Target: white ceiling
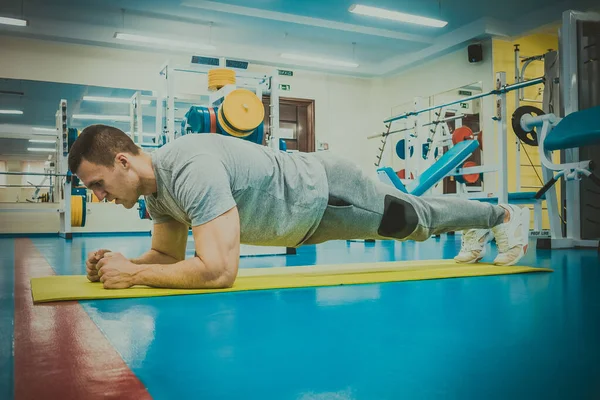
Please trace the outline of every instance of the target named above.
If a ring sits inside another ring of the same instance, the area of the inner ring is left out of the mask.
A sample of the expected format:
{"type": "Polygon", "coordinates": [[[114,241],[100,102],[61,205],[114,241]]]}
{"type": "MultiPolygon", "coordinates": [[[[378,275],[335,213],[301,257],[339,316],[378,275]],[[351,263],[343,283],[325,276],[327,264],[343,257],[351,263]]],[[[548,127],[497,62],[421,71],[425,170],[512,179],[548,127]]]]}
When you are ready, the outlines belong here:
{"type": "MultiPolygon", "coordinates": [[[[296,67],[300,66],[279,57],[283,51],[357,62],[360,66],[355,69],[312,66],[308,68],[359,76],[375,76],[393,73],[462,45],[494,35],[512,37],[558,21],[563,11],[569,9],[588,10],[599,5],[597,0],[506,0],[499,2],[472,0],[367,0],[262,0],[247,1],[241,0],[210,1],[187,0],[4,0],[0,6],[0,15],[27,18],[30,23],[28,27],[22,28],[0,25],[0,34],[4,34],[123,48],[141,48],[118,41],[114,37],[115,32],[121,32],[214,44],[218,50],[203,54],[241,59],[260,64],[296,67]],[[347,9],[356,2],[449,21],[443,29],[430,28],[355,15],[347,9]]],[[[154,45],[143,49],[150,51],[175,52],[172,49],[154,45]]]]}

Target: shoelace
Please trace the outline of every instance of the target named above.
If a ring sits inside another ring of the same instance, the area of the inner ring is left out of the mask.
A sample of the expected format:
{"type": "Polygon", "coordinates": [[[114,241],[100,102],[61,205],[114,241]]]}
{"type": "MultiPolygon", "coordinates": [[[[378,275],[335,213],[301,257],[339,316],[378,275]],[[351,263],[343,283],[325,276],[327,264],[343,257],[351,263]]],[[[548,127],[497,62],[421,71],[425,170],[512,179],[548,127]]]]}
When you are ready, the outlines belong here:
{"type": "Polygon", "coordinates": [[[461,246],[463,251],[481,251],[482,243],[481,245],[480,241],[483,236],[484,235],[480,235],[480,232],[476,230],[471,230],[464,234],[463,234],[461,246]]]}
{"type": "Polygon", "coordinates": [[[505,252],[509,250],[510,246],[509,236],[507,226],[503,225],[498,227],[499,232],[495,235],[496,239],[496,243],[498,248],[501,253],[505,252]]]}

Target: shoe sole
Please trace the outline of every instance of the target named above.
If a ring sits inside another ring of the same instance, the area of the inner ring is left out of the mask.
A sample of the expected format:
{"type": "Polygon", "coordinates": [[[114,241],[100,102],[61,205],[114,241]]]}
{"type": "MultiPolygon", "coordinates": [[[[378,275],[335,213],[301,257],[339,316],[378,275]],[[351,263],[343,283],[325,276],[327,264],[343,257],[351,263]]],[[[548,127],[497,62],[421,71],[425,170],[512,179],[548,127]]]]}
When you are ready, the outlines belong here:
{"type": "Polygon", "coordinates": [[[495,265],[502,266],[510,266],[514,265],[520,261],[526,254],[528,250],[529,233],[530,219],[530,212],[529,208],[523,208],[519,211],[521,212],[520,218],[521,216],[522,230],[522,237],[526,239],[526,244],[522,247],[520,252],[518,256],[514,260],[509,263],[504,264],[500,263],[494,263],[495,265]]]}

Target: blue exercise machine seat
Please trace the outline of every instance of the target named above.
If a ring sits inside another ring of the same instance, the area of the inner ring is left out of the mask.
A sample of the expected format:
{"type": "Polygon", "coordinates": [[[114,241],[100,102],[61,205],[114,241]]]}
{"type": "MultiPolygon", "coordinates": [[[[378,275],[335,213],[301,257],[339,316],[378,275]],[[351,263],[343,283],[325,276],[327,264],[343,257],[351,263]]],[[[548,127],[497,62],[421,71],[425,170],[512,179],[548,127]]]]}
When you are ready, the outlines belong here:
{"type": "Polygon", "coordinates": [[[585,146],[600,143],[600,106],[595,107],[569,114],[560,121],[548,134],[544,142],[544,149],[552,151],[585,146]]]}
{"type": "Polygon", "coordinates": [[[479,145],[478,140],[466,140],[456,144],[443,155],[422,174],[406,186],[404,185],[394,171],[389,167],[384,167],[377,170],[380,179],[386,183],[391,184],[401,191],[417,196],[424,194],[449,173],[456,169],[462,163],[476,150],[479,145]]]}
{"type": "Polygon", "coordinates": [[[377,171],[379,178],[382,182],[393,186],[405,193],[409,193],[406,188],[400,179],[391,167],[381,167],[377,171]]]}
{"type": "MultiPolygon", "coordinates": [[[[513,204],[529,204],[533,203],[537,201],[545,200],[545,195],[540,198],[541,199],[536,199],[537,192],[508,192],[508,203],[513,204]]],[[[498,197],[481,197],[479,198],[474,198],[471,200],[476,200],[480,202],[491,203],[498,203],[498,197]]]]}

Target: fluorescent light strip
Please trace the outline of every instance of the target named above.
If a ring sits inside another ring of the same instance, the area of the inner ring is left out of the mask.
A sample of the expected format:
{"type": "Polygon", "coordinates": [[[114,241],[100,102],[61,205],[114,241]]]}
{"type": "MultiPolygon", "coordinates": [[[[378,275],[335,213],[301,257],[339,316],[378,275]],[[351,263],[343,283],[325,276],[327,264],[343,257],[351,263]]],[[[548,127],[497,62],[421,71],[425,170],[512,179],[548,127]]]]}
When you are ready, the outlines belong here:
{"type": "MultiPolygon", "coordinates": [[[[131,103],[131,98],[106,97],[94,96],[84,96],[82,100],[85,101],[97,102],[116,103],[123,104],[127,104],[131,103]]],[[[142,105],[148,105],[152,102],[149,100],[143,100],[141,101],[142,105]]]]}
{"type": "Polygon", "coordinates": [[[29,142],[32,143],[44,143],[55,144],[56,142],[56,140],[52,140],[36,139],[29,139],[29,142]]]}
{"type": "Polygon", "coordinates": [[[125,115],[105,115],[85,114],[73,114],[72,117],[73,119],[94,120],[110,121],[121,122],[130,122],[130,117],[125,115]]]}
{"type": "Polygon", "coordinates": [[[163,45],[169,47],[174,47],[183,49],[192,50],[211,51],[216,49],[216,47],[211,45],[191,42],[151,37],[139,35],[122,33],[117,32],[114,37],[117,39],[127,41],[150,44],[151,45],[163,45]]]}
{"type": "Polygon", "coordinates": [[[298,61],[302,61],[314,63],[323,64],[331,66],[335,66],[353,68],[358,68],[359,64],[352,62],[345,61],[339,60],[328,59],[312,56],[286,53],[281,54],[281,58],[298,61]]]}
{"type": "Polygon", "coordinates": [[[441,28],[446,26],[448,22],[440,20],[424,17],[379,8],[355,4],[348,9],[352,13],[368,16],[379,18],[392,20],[407,23],[422,25],[432,27],[441,28]]]}
{"type": "Polygon", "coordinates": [[[7,115],[22,115],[24,111],[18,110],[0,109],[0,114],[7,115]]]}
{"type": "Polygon", "coordinates": [[[58,131],[57,130],[56,128],[47,128],[37,127],[33,127],[32,129],[33,131],[42,132],[50,132],[54,133],[58,131]]]}
{"type": "Polygon", "coordinates": [[[5,25],[18,26],[23,27],[28,25],[28,21],[26,20],[13,18],[5,17],[0,17],[0,24],[5,25]]]}
{"type": "Polygon", "coordinates": [[[28,151],[33,152],[55,152],[56,150],[52,148],[27,148],[28,151]]]}

